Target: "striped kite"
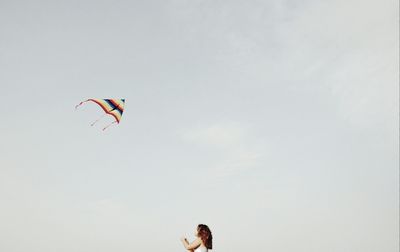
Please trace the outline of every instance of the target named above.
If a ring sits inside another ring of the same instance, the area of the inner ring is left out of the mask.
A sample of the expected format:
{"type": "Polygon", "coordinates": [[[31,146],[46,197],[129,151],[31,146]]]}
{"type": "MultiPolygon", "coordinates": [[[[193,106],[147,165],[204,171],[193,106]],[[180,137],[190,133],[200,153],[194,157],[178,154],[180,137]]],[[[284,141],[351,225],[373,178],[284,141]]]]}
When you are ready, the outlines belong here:
{"type": "Polygon", "coordinates": [[[95,103],[99,105],[104,111],[106,113],[101,116],[101,117],[91,124],[91,126],[92,126],[103,117],[107,114],[108,114],[114,117],[116,119],[112,123],[103,128],[103,131],[113,124],[116,123],[120,124],[119,123],[121,119],[124,110],[125,100],[126,99],[88,99],[88,100],[80,102],[79,104],[75,106],[75,110],[76,109],[82,104],[90,101],[95,103]]]}

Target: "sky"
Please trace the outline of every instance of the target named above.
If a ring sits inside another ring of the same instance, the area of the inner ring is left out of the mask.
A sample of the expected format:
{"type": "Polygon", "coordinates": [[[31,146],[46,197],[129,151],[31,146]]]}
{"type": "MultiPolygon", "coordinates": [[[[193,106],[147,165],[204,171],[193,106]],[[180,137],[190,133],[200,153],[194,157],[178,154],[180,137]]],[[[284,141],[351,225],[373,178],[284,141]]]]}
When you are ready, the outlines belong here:
{"type": "Polygon", "coordinates": [[[3,104],[0,108],[0,252],[185,251],[179,240],[182,235],[193,241],[196,226],[200,223],[208,224],[214,235],[214,251],[335,252],[399,252],[399,1],[343,0],[327,1],[305,0],[259,0],[237,1],[218,0],[76,1],[18,1],[0,0],[0,97],[3,104]],[[104,113],[97,105],[88,103],[76,110],[73,106],[89,98],[126,98],[125,109],[121,123],[101,131],[113,119],[107,116],[91,128],[91,123],[104,113]]]}

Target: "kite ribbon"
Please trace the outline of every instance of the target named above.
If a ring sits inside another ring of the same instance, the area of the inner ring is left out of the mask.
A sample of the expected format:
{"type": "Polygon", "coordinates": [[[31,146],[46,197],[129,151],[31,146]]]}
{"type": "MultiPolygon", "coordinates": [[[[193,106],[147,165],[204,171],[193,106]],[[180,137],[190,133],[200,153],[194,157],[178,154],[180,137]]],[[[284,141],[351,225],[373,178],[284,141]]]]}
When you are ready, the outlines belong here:
{"type": "Polygon", "coordinates": [[[79,103],[79,104],[75,106],[75,110],[76,109],[84,103],[88,102],[90,100],[86,100],[79,103]]]}
{"type": "Polygon", "coordinates": [[[114,121],[108,125],[107,126],[103,128],[103,131],[107,129],[109,127],[118,122],[116,121],[114,121]]]}
{"type": "Polygon", "coordinates": [[[95,122],[96,123],[106,115],[107,114],[103,114],[102,116],[91,124],[91,126],[94,126],[95,122]]]}

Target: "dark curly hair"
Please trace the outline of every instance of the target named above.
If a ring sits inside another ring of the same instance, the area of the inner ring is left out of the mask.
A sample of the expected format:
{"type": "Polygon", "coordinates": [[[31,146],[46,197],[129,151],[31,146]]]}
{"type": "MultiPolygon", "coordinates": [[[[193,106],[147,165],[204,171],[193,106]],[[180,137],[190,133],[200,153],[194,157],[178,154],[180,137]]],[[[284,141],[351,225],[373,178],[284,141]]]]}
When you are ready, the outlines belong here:
{"type": "Polygon", "coordinates": [[[208,226],[203,224],[199,224],[197,228],[197,234],[198,236],[202,241],[207,248],[208,249],[212,249],[212,234],[208,226]]]}

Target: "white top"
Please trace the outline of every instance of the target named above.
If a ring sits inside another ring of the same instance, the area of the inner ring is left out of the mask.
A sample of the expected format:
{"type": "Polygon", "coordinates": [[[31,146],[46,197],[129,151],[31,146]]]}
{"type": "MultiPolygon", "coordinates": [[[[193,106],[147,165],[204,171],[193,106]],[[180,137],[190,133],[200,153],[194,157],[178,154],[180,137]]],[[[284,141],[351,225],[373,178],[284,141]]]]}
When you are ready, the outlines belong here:
{"type": "Polygon", "coordinates": [[[208,249],[207,248],[203,246],[200,246],[194,251],[198,252],[196,251],[201,252],[208,252],[208,249]]]}

